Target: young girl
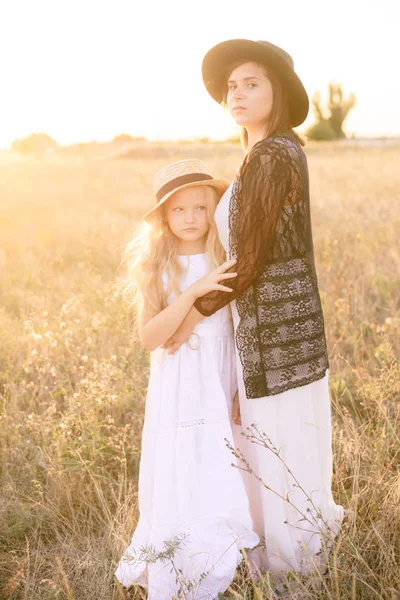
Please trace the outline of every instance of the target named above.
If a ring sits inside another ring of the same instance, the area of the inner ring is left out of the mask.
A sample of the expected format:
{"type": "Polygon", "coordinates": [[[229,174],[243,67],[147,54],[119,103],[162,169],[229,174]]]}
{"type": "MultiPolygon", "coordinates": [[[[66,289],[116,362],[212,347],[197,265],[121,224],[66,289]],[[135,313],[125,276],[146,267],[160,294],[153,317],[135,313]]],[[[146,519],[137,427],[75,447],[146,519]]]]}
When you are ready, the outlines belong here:
{"type": "Polygon", "coordinates": [[[139,520],[130,545],[118,565],[115,576],[127,587],[136,582],[148,588],[148,599],[169,600],[173,597],[211,599],[228,589],[241,558],[240,549],[256,547],[259,540],[253,529],[247,498],[240,471],[231,466],[233,457],[226,445],[226,440],[232,443],[231,419],[233,398],[237,389],[232,319],[228,305],[198,324],[187,342],[174,354],[168,354],[161,346],[171,337],[198,298],[212,291],[229,294],[231,290],[222,283],[233,274],[224,274],[236,261],[231,260],[222,264],[224,253],[218,239],[213,216],[218,200],[229,184],[223,180],[212,178],[203,162],[196,160],[182,160],[161,169],[153,180],[158,205],[147,214],[139,232],[128,245],[126,255],[129,270],[126,286],[137,302],[140,339],[146,349],[151,351],[151,365],[143,432],[139,480],[139,520]]]}

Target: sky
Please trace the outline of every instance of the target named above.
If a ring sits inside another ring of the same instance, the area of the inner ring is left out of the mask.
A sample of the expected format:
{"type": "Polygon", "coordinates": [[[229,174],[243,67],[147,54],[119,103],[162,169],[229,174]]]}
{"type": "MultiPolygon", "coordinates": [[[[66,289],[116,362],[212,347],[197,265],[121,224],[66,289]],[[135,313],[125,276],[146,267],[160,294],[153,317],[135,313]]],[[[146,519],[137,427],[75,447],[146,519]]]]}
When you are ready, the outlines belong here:
{"type": "MultiPolygon", "coordinates": [[[[354,92],[358,101],[345,123],[346,133],[361,136],[400,135],[400,86],[398,77],[400,4],[398,0],[363,1],[355,0],[203,0],[199,2],[182,0],[0,0],[0,68],[1,82],[0,105],[0,147],[8,147],[13,140],[35,132],[46,132],[61,144],[110,139],[121,132],[153,139],[180,139],[199,137],[222,139],[236,134],[237,130],[230,117],[206,92],[201,77],[202,58],[210,48],[221,41],[234,38],[263,39],[282,47],[293,56],[296,70],[311,97],[319,89],[324,101],[329,81],[342,82],[345,93],[354,92]]],[[[304,131],[314,120],[311,112],[305,124],[297,129],[304,131]]]]}

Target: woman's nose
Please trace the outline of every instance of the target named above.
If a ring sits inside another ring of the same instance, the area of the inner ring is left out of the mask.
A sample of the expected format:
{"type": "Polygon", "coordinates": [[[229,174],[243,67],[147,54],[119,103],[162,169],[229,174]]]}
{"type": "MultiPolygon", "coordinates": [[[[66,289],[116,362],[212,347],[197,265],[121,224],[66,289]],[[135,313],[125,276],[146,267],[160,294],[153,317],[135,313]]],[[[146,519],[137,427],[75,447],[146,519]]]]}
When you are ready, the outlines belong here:
{"type": "Polygon", "coordinates": [[[238,88],[235,91],[234,98],[235,96],[235,100],[242,99],[243,99],[243,90],[238,88]]]}

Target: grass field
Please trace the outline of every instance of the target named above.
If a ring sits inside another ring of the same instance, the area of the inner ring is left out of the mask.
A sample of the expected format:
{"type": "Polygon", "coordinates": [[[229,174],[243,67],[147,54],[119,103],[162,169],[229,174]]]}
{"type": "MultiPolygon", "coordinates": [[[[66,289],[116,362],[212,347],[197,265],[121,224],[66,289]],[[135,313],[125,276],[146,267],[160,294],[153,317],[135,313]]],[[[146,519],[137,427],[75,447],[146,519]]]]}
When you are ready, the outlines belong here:
{"type": "MultiPolygon", "coordinates": [[[[130,149],[129,158],[117,160],[115,148],[26,159],[4,153],[0,155],[0,403],[1,461],[0,522],[0,598],[14,600],[101,600],[146,597],[139,589],[126,592],[112,580],[116,563],[130,539],[137,517],[137,476],[149,357],[131,339],[131,317],[115,287],[122,249],[133,224],[153,203],[151,183],[153,173],[167,162],[190,155],[205,159],[214,174],[232,178],[242,159],[241,151],[236,145],[140,145],[130,149]]],[[[400,599],[400,392],[398,361],[400,342],[400,259],[399,236],[400,145],[331,144],[306,146],[311,176],[314,244],[329,347],[334,446],[334,499],[352,511],[332,552],[329,568],[319,591],[294,580],[291,597],[306,599],[400,599]]],[[[255,588],[243,567],[226,598],[268,598],[268,582],[255,588]]]]}

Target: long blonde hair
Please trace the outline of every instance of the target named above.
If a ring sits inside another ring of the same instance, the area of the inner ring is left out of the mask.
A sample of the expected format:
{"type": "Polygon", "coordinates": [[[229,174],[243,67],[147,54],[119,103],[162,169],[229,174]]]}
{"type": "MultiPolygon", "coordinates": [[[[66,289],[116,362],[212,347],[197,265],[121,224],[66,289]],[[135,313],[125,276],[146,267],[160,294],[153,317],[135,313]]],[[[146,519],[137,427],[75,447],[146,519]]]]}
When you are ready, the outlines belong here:
{"type": "MultiPolygon", "coordinates": [[[[291,131],[301,145],[305,146],[305,139],[297,133],[292,127],[289,109],[289,98],[286,89],[282,84],[280,79],[273,69],[255,61],[242,59],[231,64],[227,70],[227,74],[225,83],[225,87],[223,105],[227,108],[227,102],[228,80],[233,70],[246,63],[250,62],[261,67],[264,71],[267,77],[270,79],[273,93],[273,102],[271,114],[265,129],[265,138],[272,136],[278,131],[283,130],[291,131]]],[[[245,127],[241,127],[241,143],[244,150],[248,151],[248,133],[245,127]]]]}
{"type": "MultiPolygon", "coordinates": [[[[123,296],[130,306],[134,308],[136,319],[136,326],[143,312],[150,318],[163,310],[167,305],[167,299],[170,293],[180,294],[179,279],[184,272],[184,268],[178,258],[176,239],[164,217],[164,207],[160,207],[154,214],[151,224],[143,222],[132,232],[132,236],[124,251],[121,265],[125,271],[125,275],[118,285],[122,291],[123,296]],[[163,273],[168,274],[168,285],[166,290],[163,284],[163,273]]],[[[225,252],[219,240],[217,229],[214,219],[214,214],[219,198],[216,191],[212,186],[199,186],[205,193],[209,227],[205,249],[209,270],[219,266],[225,259],[225,252]]]]}

